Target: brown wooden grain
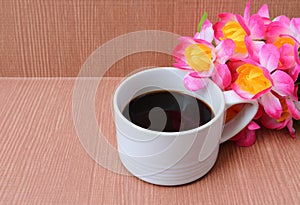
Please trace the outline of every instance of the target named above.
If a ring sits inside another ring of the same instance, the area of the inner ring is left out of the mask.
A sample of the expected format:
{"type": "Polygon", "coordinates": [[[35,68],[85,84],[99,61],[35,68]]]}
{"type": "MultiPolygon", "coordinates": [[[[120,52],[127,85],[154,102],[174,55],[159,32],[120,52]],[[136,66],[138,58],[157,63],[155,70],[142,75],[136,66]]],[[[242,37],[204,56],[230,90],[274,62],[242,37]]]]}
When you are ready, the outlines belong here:
{"type": "MultiPolygon", "coordinates": [[[[214,167],[205,177],[191,184],[175,187],[164,187],[148,184],[134,177],[116,174],[100,166],[92,159],[87,154],[80,143],[74,128],[72,113],[72,96],[74,88],[75,79],[20,79],[2,78],[0,82],[0,193],[0,204],[70,204],[74,205],[91,204],[143,204],[147,205],[158,204],[272,204],[300,204],[300,151],[299,135],[300,127],[297,127],[297,136],[295,140],[289,137],[286,130],[276,132],[263,129],[257,133],[258,140],[252,147],[246,148],[237,147],[233,142],[226,142],[221,146],[218,160],[214,167]]],[[[106,78],[100,82],[95,100],[97,121],[104,135],[112,145],[116,145],[111,103],[112,93],[121,78],[106,78]]]]}
{"type": "MultiPolygon", "coordinates": [[[[195,33],[198,22],[203,12],[208,12],[209,19],[215,23],[218,19],[217,14],[221,12],[230,12],[242,14],[248,0],[211,0],[207,1],[199,0],[98,0],[0,0],[0,76],[25,77],[73,77],[77,75],[82,65],[92,52],[106,42],[120,35],[141,30],[159,30],[172,32],[181,35],[191,35],[195,33]]],[[[117,63],[108,71],[107,76],[122,76],[141,67],[154,66],[167,66],[172,64],[173,60],[171,56],[155,53],[146,53],[129,56],[117,63]]],[[[277,0],[257,0],[252,2],[252,13],[256,12],[263,3],[268,3],[272,17],[284,14],[290,17],[299,17],[300,1],[296,0],[285,1],[277,0]]]]}

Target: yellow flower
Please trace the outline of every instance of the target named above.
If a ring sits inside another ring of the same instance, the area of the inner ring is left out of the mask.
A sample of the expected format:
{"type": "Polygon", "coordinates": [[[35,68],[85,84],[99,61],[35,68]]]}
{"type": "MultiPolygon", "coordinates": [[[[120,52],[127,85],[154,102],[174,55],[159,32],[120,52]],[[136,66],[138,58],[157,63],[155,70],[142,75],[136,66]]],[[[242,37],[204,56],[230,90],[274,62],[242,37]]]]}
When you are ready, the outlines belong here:
{"type": "Polygon", "coordinates": [[[238,77],[235,83],[238,85],[239,89],[240,89],[249,93],[252,95],[255,95],[264,91],[271,87],[272,85],[271,81],[265,76],[263,70],[260,68],[251,64],[247,63],[237,68],[238,77]]]}
{"type": "Polygon", "coordinates": [[[293,46],[295,45],[295,42],[292,38],[288,37],[278,37],[275,43],[273,44],[279,49],[285,44],[289,44],[293,46]]]}
{"type": "Polygon", "coordinates": [[[187,63],[190,67],[196,71],[200,72],[203,71],[207,71],[210,69],[212,61],[212,49],[207,46],[203,44],[193,44],[186,47],[184,54],[187,63]]]}
{"type": "Polygon", "coordinates": [[[235,48],[235,52],[239,53],[243,53],[247,52],[247,49],[244,40],[246,33],[245,31],[239,23],[234,21],[230,21],[225,24],[225,25],[222,29],[222,30],[224,37],[225,38],[221,38],[221,40],[228,39],[232,39],[234,42],[236,46],[235,48]]]}

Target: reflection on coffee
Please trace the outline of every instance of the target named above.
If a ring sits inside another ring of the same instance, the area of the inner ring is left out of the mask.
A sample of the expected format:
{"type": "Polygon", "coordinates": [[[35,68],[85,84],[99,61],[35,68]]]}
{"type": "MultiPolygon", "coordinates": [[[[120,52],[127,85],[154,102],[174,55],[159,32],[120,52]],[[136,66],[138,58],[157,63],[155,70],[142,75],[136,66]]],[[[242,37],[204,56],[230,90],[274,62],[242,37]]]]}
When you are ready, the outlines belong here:
{"type": "Polygon", "coordinates": [[[208,122],[212,119],[214,115],[211,108],[203,101],[197,98],[181,92],[173,91],[160,90],[158,91],[152,91],[138,96],[132,99],[125,107],[123,111],[123,115],[130,121],[135,124],[139,126],[150,130],[168,132],[175,132],[189,130],[203,125],[208,122]]]}

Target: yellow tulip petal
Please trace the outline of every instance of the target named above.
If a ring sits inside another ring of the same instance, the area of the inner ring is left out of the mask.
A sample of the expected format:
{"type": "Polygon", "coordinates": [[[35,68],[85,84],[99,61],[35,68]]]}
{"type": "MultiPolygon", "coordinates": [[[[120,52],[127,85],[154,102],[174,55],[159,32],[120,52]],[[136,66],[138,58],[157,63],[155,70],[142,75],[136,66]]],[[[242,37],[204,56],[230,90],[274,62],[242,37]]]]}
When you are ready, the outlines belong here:
{"type": "Polygon", "coordinates": [[[235,52],[239,53],[243,53],[247,52],[247,49],[244,41],[246,34],[245,30],[242,27],[238,22],[232,21],[228,21],[222,29],[223,34],[224,36],[225,37],[220,40],[228,39],[232,39],[234,42],[236,46],[235,48],[235,52]]]}
{"type": "Polygon", "coordinates": [[[192,44],[185,49],[184,55],[186,59],[188,65],[193,69],[198,72],[205,71],[209,70],[212,62],[212,55],[211,48],[208,47],[208,46],[201,44],[192,44]]]}
{"type": "Polygon", "coordinates": [[[256,66],[247,63],[237,68],[238,77],[236,81],[236,85],[237,83],[241,89],[253,95],[257,94],[271,87],[272,85],[271,81],[267,78],[265,76],[262,69],[256,66]]]}

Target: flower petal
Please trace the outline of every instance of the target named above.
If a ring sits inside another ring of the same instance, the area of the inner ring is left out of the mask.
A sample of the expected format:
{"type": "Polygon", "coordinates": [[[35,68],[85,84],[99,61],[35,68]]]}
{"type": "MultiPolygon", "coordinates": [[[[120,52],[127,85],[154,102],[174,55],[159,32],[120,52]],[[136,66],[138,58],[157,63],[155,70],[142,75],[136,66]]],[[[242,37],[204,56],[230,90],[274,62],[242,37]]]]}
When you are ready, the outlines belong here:
{"type": "Polygon", "coordinates": [[[299,66],[300,64],[300,63],[299,50],[298,52],[299,46],[298,48],[297,44],[294,45],[294,51],[295,61],[299,66]]]}
{"type": "Polygon", "coordinates": [[[200,78],[211,77],[214,71],[215,67],[212,61],[209,66],[210,66],[208,70],[199,72],[194,71],[196,72],[192,72],[189,74],[193,77],[199,76],[197,77],[200,78]]]}
{"type": "Polygon", "coordinates": [[[187,47],[192,44],[196,44],[196,42],[190,37],[186,37],[184,36],[179,38],[180,43],[177,45],[173,51],[173,55],[175,59],[175,60],[179,60],[184,61],[183,58],[184,60],[184,52],[186,48],[187,47]]]}
{"type": "Polygon", "coordinates": [[[200,39],[204,40],[208,42],[212,42],[212,41],[214,37],[214,31],[212,27],[212,23],[208,20],[206,19],[203,24],[200,32],[198,32],[194,35],[194,39],[200,39]]]}
{"type": "Polygon", "coordinates": [[[259,104],[259,107],[257,112],[253,119],[257,120],[261,118],[261,117],[264,113],[264,111],[263,106],[259,104]]]}
{"type": "Polygon", "coordinates": [[[255,130],[259,129],[261,127],[258,124],[253,121],[251,121],[246,128],[245,128],[240,132],[229,140],[234,141],[235,141],[238,146],[241,146],[246,147],[250,146],[254,144],[256,140],[256,137],[255,130]]]}
{"type": "Polygon", "coordinates": [[[249,0],[246,5],[244,12],[244,18],[247,22],[250,18],[250,0],[249,0]]]}
{"type": "Polygon", "coordinates": [[[266,113],[271,117],[277,119],[281,117],[282,111],[282,107],[280,102],[278,98],[274,96],[271,92],[268,92],[261,96],[260,100],[259,98],[260,105],[261,103],[266,113]]]}
{"type": "Polygon", "coordinates": [[[250,36],[246,36],[245,38],[245,42],[248,52],[250,58],[256,62],[259,62],[259,52],[261,49],[263,45],[264,45],[266,44],[262,41],[253,41],[250,36]]]}
{"type": "Polygon", "coordinates": [[[298,40],[296,41],[300,42],[300,18],[292,18],[291,22],[290,23],[290,29],[292,30],[293,36],[298,40]]]}
{"type": "Polygon", "coordinates": [[[243,90],[235,83],[233,83],[231,87],[232,87],[232,88],[237,94],[243,98],[248,99],[256,99],[260,97],[262,95],[270,91],[271,88],[264,90],[256,94],[252,94],[248,92],[243,90]]]}
{"type": "Polygon", "coordinates": [[[232,14],[233,13],[223,12],[225,13],[221,13],[218,15],[220,19],[221,17],[222,21],[227,21],[225,22],[230,21],[236,21],[236,15],[232,14]]]}
{"type": "Polygon", "coordinates": [[[237,22],[239,23],[246,33],[247,35],[251,35],[249,34],[251,33],[249,29],[246,25],[245,21],[243,17],[239,15],[236,15],[237,22]]]}
{"type": "Polygon", "coordinates": [[[268,5],[266,4],[264,4],[259,10],[257,14],[262,17],[269,19],[270,19],[269,10],[268,9],[268,5]]]}
{"type": "Polygon", "coordinates": [[[235,48],[235,44],[233,40],[229,39],[224,39],[226,40],[221,41],[217,46],[215,50],[216,52],[217,58],[219,63],[223,64],[227,63],[226,62],[234,53],[235,48]]]}
{"type": "Polygon", "coordinates": [[[277,38],[280,34],[284,34],[291,35],[291,32],[287,25],[286,24],[280,21],[273,21],[268,25],[266,30],[267,42],[273,43],[274,42],[278,39],[277,38]]]}
{"type": "Polygon", "coordinates": [[[277,48],[272,44],[266,44],[264,45],[263,45],[259,53],[259,57],[261,65],[269,70],[269,72],[271,72],[277,68],[280,56],[280,54],[277,48]]]}
{"type": "Polygon", "coordinates": [[[276,17],[272,20],[275,22],[280,22],[282,24],[287,26],[290,25],[290,20],[287,16],[283,15],[281,15],[276,17]]]}
{"type": "Polygon", "coordinates": [[[296,81],[300,72],[300,65],[296,64],[294,68],[290,69],[290,71],[289,71],[291,78],[292,76],[293,81],[296,81]]]}
{"type": "Polygon", "coordinates": [[[239,86],[235,83],[233,83],[231,87],[232,87],[232,88],[237,94],[243,98],[248,99],[254,99],[254,95],[248,92],[241,89],[240,86],[239,86]]]}
{"type": "Polygon", "coordinates": [[[260,117],[260,122],[261,122],[263,126],[269,129],[279,129],[281,126],[281,129],[283,125],[284,127],[284,122],[279,122],[275,119],[270,117],[266,114],[263,114],[261,118],[260,117]]]}
{"type": "Polygon", "coordinates": [[[295,129],[293,127],[293,121],[291,120],[289,120],[287,124],[287,127],[292,138],[295,138],[296,136],[295,129]]]}
{"type": "MultiPolygon", "coordinates": [[[[297,104],[296,102],[296,107],[298,107],[299,111],[300,109],[300,101],[298,99],[298,91],[299,85],[297,84],[295,84],[294,91],[293,95],[290,96],[291,100],[298,102],[297,101],[299,102],[297,104]],[[299,106],[297,106],[298,104],[299,106]]],[[[299,96],[300,98],[300,95],[299,96]]]]}
{"type": "Polygon", "coordinates": [[[235,142],[238,146],[247,147],[248,147],[254,144],[256,140],[256,135],[254,130],[248,130],[246,127],[243,131],[238,134],[239,135],[241,135],[238,140],[235,141],[235,142]]]}
{"type": "Polygon", "coordinates": [[[257,14],[253,14],[255,15],[252,15],[249,21],[248,26],[250,30],[251,34],[251,38],[254,39],[264,39],[265,35],[265,31],[264,20],[257,14]]]}
{"type": "Polygon", "coordinates": [[[271,90],[271,89],[273,85],[273,81],[269,73],[266,69],[262,68],[250,63],[247,63],[242,65],[236,69],[237,74],[237,77],[235,81],[231,86],[234,91],[239,95],[244,98],[249,99],[255,99],[266,93],[271,90]]]}
{"type": "Polygon", "coordinates": [[[207,76],[208,78],[212,74],[214,66],[213,61],[215,61],[216,56],[214,50],[214,48],[212,44],[204,40],[200,39],[194,39],[190,37],[182,37],[178,39],[181,41],[175,48],[173,52],[173,56],[176,61],[173,65],[176,67],[186,70],[195,70],[199,72],[203,72],[203,76],[207,76]]]}
{"type": "Polygon", "coordinates": [[[229,70],[227,65],[225,64],[219,64],[215,67],[215,71],[212,76],[212,80],[222,89],[224,89],[228,87],[231,83],[232,78],[231,75],[230,70],[229,70]]]}
{"type": "Polygon", "coordinates": [[[223,38],[224,36],[223,31],[222,33],[222,29],[226,23],[225,21],[220,21],[216,23],[213,25],[213,28],[215,37],[217,40],[223,38]]]}
{"type": "Polygon", "coordinates": [[[178,63],[173,63],[173,66],[183,70],[190,70],[188,71],[192,70],[186,63],[182,62],[176,62],[178,63]]]}
{"type": "Polygon", "coordinates": [[[293,101],[287,99],[286,102],[286,103],[288,107],[288,109],[290,113],[295,120],[300,120],[300,106],[299,108],[296,106],[300,104],[300,102],[298,101],[294,103],[293,101]]]}
{"type": "Polygon", "coordinates": [[[277,93],[282,96],[288,96],[293,94],[294,90],[294,82],[292,78],[285,72],[280,70],[277,70],[271,75],[274,83],[273,90],[277,93]]]}
{"type": "Polygon", "coordinates": [[[295,64],[294,47],[292,45],[288,44],[285,44],[281,46],[280,51],[280,61],[282,65],[280,68],[281,69],[285,70],[293,67],[295,64]]]}
{"type": "Polygon", "coordinates": [[[184,78],[184,85],[188,90],[192,91],[196,91],[200,89],[205,87],[207,84],[207,80],[204,78],[197,78],[193,77],[189,74],[187,74],[184,78]]]}
{"type": "Polygon", "coordinates": [[[252,121],[248,124],[247,128],[250,130],[256,130],[260,128],[260,127],[256,122],[252,121]]]}
{"type": "Polygon", "coordinates": [[[287,125],[291,119],[292,118],[289,118],[285,120],[281,123],[279,125],[277,128],[277,130],[280,130],[287,126],[287,125]]]}

